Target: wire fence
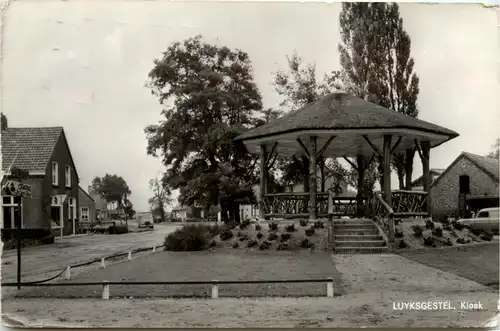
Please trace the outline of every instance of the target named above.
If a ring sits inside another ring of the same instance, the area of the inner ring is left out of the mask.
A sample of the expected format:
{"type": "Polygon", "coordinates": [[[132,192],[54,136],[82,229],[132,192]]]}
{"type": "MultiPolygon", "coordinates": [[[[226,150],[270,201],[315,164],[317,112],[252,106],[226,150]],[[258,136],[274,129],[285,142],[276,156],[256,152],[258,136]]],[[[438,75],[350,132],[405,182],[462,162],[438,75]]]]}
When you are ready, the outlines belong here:
{"type": "MultiPolygon", "coordinates": [[[[124,256],[129,256],[134,253],[138,253],[148,251],[152,251],[154,252],[158,249],[164,247],[164,245],[157,245],[159,246],[144,247],[124,252],[118,253],[108,256],[93,259],[88,261],[75,264],[67,266],[61,271],[57,270],[52,270],[58,272],[57,274],[51,277],[44,279],[35,281],[25,282],[21,282],[21,286],[34,286],[41,285],[50,281],[56,279],[66,273],[66,278],[70,280],[70,271],[71,269],[83,267],[97,263],[103,263],[107,260],[113,259],[124,256]]],[[[6,282],[0,284],[2,286],[9,287],[18,285],[17,282],[6,282]]],[[[51,284],[49,285],[53,286],[56,284],[51,284]]],[[[47,272],[52,272],[51,270],[47,272]]]]}

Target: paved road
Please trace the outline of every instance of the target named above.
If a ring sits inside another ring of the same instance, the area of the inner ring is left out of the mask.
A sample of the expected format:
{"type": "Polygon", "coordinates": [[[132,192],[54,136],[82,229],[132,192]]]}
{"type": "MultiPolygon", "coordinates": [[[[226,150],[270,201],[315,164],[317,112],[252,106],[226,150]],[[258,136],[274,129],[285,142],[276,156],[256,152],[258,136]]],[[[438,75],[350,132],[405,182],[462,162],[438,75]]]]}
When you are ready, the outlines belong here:
{"type": "MultiPolygon", "coordinates": [[[[62,245],[58,243],[51,245],[25,248],[22,252],[22,269],[23,281],[32,281],[51,276],[51,272],[63,270],[66,266],[87,261],[121,252],[124,252],[138,248],[164,244],[163,243],[165,235],[174,231],[181,226],[178,225],[164,224],[155,224],[155,228],[153,231],[141,232],[132,232],[127,234],[117,235],[95,235],[72,237],[64,238],[62,245]]],[[[17,255],[16,250],[10,250],[2,253],[2,261],[1,276],[3,282],[16,281],[17,265],[17,255]]]]}

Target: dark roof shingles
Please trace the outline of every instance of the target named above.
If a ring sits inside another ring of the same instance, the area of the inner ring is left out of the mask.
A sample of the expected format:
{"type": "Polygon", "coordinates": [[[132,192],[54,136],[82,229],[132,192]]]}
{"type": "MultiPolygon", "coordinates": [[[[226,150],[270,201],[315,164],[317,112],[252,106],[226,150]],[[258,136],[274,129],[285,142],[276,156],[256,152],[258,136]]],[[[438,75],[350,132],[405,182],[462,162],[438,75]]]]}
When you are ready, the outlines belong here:
{"type": "Polygon", "coordinates": [[[304,129],[350,129],[373,128],[411,128],[446,135],[450,137],[455,137],[459,135],[456,132],[391,110],[376,104],[366,101],[351,94],[343,92],[335,92],[321,98],[314,102],[309,104],[302,108],[290,112],[278,119],[274,121],[248,131],[236,138],[238,140],[248,139],[304,129]]]}
{"type": "Polygon", "coordinates": [[[2,132],[1,142],[2,164],[2,169],[6,169],[11,165],[26,170],[34,172],[41,172],[45,171],[54,149],[63,131],[63,127],[39,127],[37,128],[9,128],[2,132]]]}
{"type": "Polygon", "coordinates": [[[486,172],[488,173],[498,181],[500,180],[500,164],[498,159],[479,155],[474,154],[466,152],[463,152],[463,154],[475,163],[486,172]]]}

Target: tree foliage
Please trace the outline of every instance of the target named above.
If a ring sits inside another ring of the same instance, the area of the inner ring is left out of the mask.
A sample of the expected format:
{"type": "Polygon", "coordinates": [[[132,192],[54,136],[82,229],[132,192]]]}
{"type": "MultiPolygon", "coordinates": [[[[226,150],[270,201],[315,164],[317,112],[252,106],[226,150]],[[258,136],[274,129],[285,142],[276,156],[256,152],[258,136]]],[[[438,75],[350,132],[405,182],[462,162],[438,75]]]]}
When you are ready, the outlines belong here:
{"type": "Polygon", "coordinates": [[[0,113],[0,121],[1,131],[3,131],[7,129],[8,127],[8,121],[6,115],[4,113],[0,113]]]}
{"type": "MultiPolygon", "coordinates": [[[[368,101],[376,103],[393,110],[414,117],[418,117],[417,99],[419,91],[419,79],[414,70],[414,61],[411,57],[411,39],[403,27],[403,21],[399,14],[399,6],[395,3],[343,3],[340,16],[341,36],[342,41],[339,46],[341,66],[342,64],[341,76],[345,89],[368,101]]],[[[406,172],[406,183],[411,182],[414,149],[407,153],[398,155],[393,159],[393,164],[398,174],[401,189],[404,185],[404,177],[406,172]]]]}
{"type": "Polygon", "coordinates": [[[162,221],[166,221],[166,208],[173,202],[170,196],[171,192],[169,191],[167,186],[163,185],[160,178],[152,178],[149,182],[149,187],[153,194],[153,195],[148,201],[151,207],[151,210],[154,216],[158,216],[162,221]]]}
{"type": "MultiPolygon", "coordinates": [[[[273,84],[277,93],[284,98],[280,106],[286,109],[293,111],[315,101],[319,98],[328,94],[337,89],[336,85],[338,77],[338,72],[333,72],[329,74],[325,74],[322,80],[318,82],[316,75],[316,66],[314,63],[304,64],[303,60],[295,51],[291,56],[287,57],[288,67],[286,70],[281,70],[275,73],[273,84]]],[[[285,184],[303,182],[305,192],[309,192],[309,159],[305,156],[293,156],[292,159],[285,159],[281,158],[277,164],[277,168],[282,172],[282,182],[285,184]]],[[[324,184],[327,178],[341,178],[332,169],[340,169],[343,167],[334,159],[328,159],[321,157],[316,161],[321,173],[321,191],[325,190],[324,184]]],[[[338,192],[340,188],[340,181],[334,180],[334,189],[338,192]]]]}
{"type": "Polygon", "coordinates": [[[201,35],[170,45],[160,59],[155,60],[147,85],[158,98],[164,109],[161,113],[164,119],[157,124],[148,126],[145,130],[148,141],[147,151],[149,155],[160,156],[167,169],[162,182],[168,189],[180,191],[179,203],[203,207],[207,212],[211,205],[221,204],[223,218],[230,212],[229,217],[237,219],[239,214],[236,210],[238,201],[254,198],[251,187],[257,180],[256,157],[248,154],[242,145],[233,143],[233,139],[246,130],[262,123],[259,119],[262,108],[261,97],[253,78],[252,68],[248,54],[240,50],[233,50],[227,47],[208,44],[202,40],[201,35]]]}
{"type": "Polygon", "coordinates": [[[121,176],[107,174],[101,178],[102,177],[95,177],[92,181],[91,188],[91,192],[99,194],[102,198],[108,202],[113,202],[117,204],[120,209],[127,206],[131,206],[131,204],[128,200],[128,196],[132,193],[126,182],[121,176]]]}
{"type": "Polygon", "coordinates": [[[491,158],[494,158],[499,159],[500,157],[500,138],[497,138],[494,145],[492,146],[492,150],[487,156],[491,158]]]}

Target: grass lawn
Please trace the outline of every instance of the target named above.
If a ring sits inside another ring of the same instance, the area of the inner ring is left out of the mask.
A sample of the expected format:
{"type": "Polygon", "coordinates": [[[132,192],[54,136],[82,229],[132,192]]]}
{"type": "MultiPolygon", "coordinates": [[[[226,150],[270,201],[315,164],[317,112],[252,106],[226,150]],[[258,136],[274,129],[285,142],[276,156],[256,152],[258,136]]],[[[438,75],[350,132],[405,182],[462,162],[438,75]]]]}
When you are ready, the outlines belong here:
{"type": "Polygon", "coordinates": [[[440,249],[432,248],[401,252],[400,255],[407,258],[438,269],[455,274],[474,281],[484,285],[493,287],[498,289],[499,279],[499,242],[491,243],[444,248],[440,249]]]}
{"type": "MultiPolygon", "coordinates": [[[[189,281],[212,280],[269,280],[334,278],[335,293],[339,294],[341,285],[339,274],[335,267],[330,254],[325,252],[253,251],[248,252],[229,249],[218,249],[214,252],[173,252],[161,251],[154,254],[101,269],[80,274],[71,280],[61,282],[99,282],[104,280],[113,281],[189,281]]],[[[304,296],[326,296],[326,283],[301,283],[297,284],[253,284],[219,285],[219,296],[224,297],[304,296]]],[[[110,297],[211,297],[211,285],[183,285],[161,286],[143,285],[139,286],[110,286],[110,297]]],[[[82,286],[78,287],[42,287],[21,289],[15,296],[28,297],[88,298],[101,296],[101,286],[82,286]]]]}

